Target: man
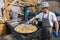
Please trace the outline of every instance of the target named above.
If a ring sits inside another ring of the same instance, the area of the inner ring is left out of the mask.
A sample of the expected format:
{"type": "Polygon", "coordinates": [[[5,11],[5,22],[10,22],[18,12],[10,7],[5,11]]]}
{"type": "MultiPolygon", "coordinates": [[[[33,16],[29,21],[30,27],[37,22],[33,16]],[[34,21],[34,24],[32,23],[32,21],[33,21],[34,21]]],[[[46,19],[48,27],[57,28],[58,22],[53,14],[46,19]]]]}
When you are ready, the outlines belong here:
{"type": "Polygon", "coordinates": [[[18,21],[18,14],[14,11],[10,10],[10,16],[12,20],[17,21],[18,21]]]}
{"type": "Polygon", "coordinates": [[[48,9],[49,5],[49,3],[47,2],[43,2],[40,4],[41,10],[42,8],[42,13],[41,13],[35,17],[34,17],[30,20],[26,22],[28,24],[34,20],[38,18],[42,21],[42,25],[41,32],[41,40],[52,40],[51,35],[52,37],[52,31],[53,23],[55,23],[55,26],[56,30],[54,34],[55,37],[58,37],[58,33],[59,27],[57,19],[54,13],[49,11],[48,9]]]}

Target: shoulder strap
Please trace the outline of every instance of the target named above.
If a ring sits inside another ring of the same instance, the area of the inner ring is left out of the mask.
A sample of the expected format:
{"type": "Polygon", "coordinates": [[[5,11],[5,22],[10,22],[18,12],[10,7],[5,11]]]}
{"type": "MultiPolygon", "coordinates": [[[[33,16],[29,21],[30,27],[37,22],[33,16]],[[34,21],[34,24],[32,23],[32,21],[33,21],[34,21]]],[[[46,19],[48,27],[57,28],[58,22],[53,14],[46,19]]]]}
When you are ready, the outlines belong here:
{"type": "Polygon", "coordinates": [[[49,18],[49,14],[48,12],[47,18],[49,18]]]}
{"type": "Polygon", "coordinates": [[[44,18],[44,14],[43,12],[42,19],[44,18]]]}

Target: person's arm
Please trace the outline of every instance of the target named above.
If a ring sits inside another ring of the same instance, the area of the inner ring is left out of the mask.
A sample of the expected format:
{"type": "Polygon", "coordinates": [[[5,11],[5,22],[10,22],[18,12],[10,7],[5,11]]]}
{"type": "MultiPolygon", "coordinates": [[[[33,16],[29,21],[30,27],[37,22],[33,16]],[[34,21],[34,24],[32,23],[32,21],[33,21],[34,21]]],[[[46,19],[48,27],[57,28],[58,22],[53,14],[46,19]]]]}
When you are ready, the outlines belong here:
{"type": "Polygon", "coordinates": [[[41,14],[38,15],[34,17],[25,23],[28,24],[36,19],[41,18],[41,14]]]}
{"type": "Polygon", "coordinates": [[[53,15],[53,21],[55,24],[55,29],[56,29],[54,33],[54,36],[57,37],[59,36],[58,32],[59,30],[59,26],[56,15],[54,13],[53,15]]]}
{"type": "Polygon", "coordinates": [[[36,19],[41,19],[42,17],[42,13],[39,14],[31,19],[30,21],[29,19],[30,22],[36,19]]]}
{"type": "Polygon", "coordinates": [[[33,17],[33,18],[26,22],[26,24],[28,24],[37,18],[35,17],[33,17]]]}
{"type": "Polygon", "coordinates": [[[35,17],[33,17],[33,18],[29,20],[31,22],[37,18],[35,17]]]}
{"type": "Polygon", "coordinates": [[[56,32],[58,32],[59,28],[59,25],[57,19],[55,22],[54,20],[56,32]]]}
{"type": "Polygon", "coordinates": [[[55,27],[57,33],[59,29],[59,26],[56,15],[54,13],[53,18],[53,20],[55,24],[55,27]]]}

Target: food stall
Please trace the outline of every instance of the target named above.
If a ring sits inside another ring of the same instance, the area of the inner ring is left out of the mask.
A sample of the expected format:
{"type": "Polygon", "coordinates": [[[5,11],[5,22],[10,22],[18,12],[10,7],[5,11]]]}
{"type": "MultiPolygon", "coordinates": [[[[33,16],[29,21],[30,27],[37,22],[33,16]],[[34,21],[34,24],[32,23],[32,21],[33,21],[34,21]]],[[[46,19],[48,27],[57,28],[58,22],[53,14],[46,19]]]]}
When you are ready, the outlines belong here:
{"type": "Polygon", "coordinates": [[[11,30],[13,35],[14,35],[15,38],[17,38],[17,40],[33,40],[31,39],[37,40],[35,39],[40,40],[40,28],[38,26],[34,25],[31,24],[27,25],[21,22],[9,21],[7,21],[6,24],[11,30]]]}

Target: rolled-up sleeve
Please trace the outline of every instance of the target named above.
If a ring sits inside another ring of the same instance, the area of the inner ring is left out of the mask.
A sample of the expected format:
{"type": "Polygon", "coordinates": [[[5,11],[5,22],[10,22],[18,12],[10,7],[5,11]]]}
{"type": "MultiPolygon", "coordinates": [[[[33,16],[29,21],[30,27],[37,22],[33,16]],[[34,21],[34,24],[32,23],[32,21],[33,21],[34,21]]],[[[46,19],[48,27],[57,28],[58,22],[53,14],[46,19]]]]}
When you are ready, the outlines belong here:
{"type": "Polygon", "coordinates": [[[37,15],[36,18],[40,18],[41,20],[42,16],[42,13],[41,13],[37,15]]]}
{"type": "Polygon", "coordinates": [[[40,18],[40,15],[37,15],[36,18],[40,18]]]}
{"type": "Polygon", "coordinates": [[[53,19],[52,17],[53,21],[57,21],[57,18],[55,14],[53,14],[53,19]]]}

